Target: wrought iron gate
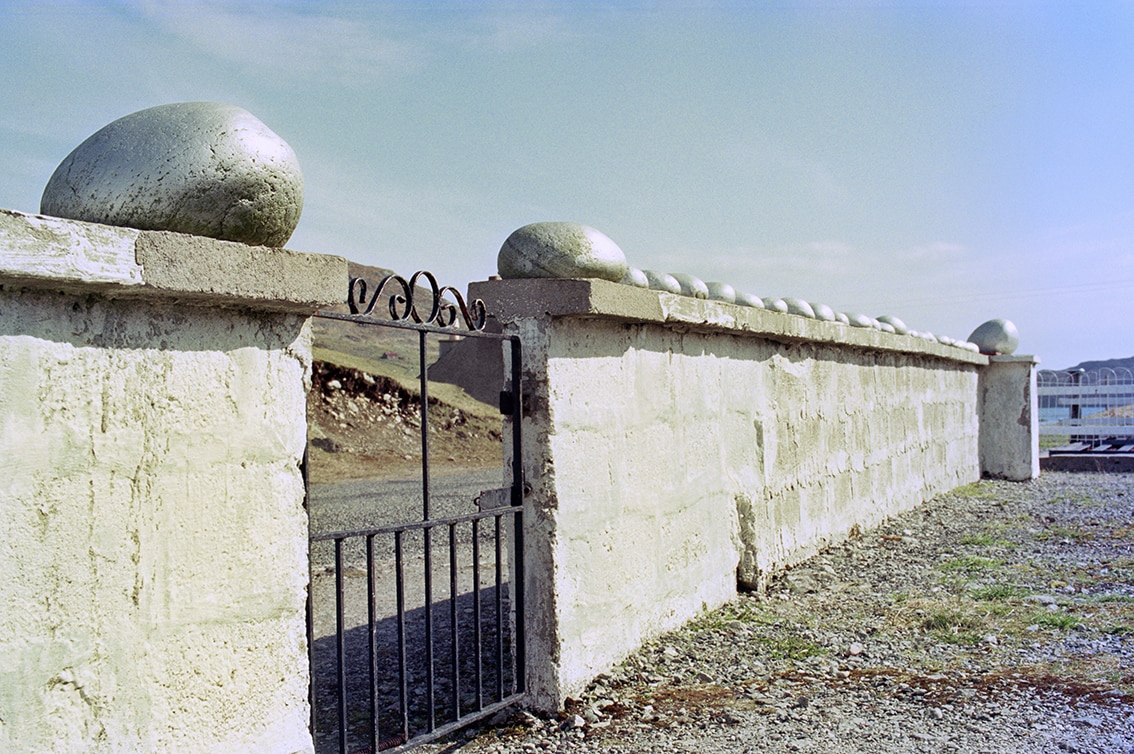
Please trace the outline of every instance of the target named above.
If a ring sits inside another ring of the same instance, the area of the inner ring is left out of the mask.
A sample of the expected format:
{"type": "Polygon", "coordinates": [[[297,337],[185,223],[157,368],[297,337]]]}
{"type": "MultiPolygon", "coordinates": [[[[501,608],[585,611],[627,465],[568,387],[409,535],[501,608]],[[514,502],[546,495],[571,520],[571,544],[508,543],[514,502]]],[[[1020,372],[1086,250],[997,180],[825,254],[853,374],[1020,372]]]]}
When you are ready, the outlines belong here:
{"type": "MultiPolygon", "coordinates": [[[[311,725],[317,751],[357,754],[405,750],[451,733],[524,699],[523,489],[521,454],[521,344],[517,337],[485,332],[486,311],[480,299],[466,305],[458,290],[439,286],[433,275],[422,270],[408,279],[390,274],[370,294],[364,278],[350,278],[349,314],[321,311],[316,317],[416,333],[419,371],[420,480],[412,494],[402,494],[395,486],[375,484],[371,497],[384,509],[420,501],[420,515],[408,520],[359,521],[348,516],[349,525],[309,534],[308,644],[311,673],[311,725]],[[434,504],[427,339],[454,336],[495,340],[511,374],[499,394],[500,412],[509,417],[511,468],[501,463],[500,485],[455,509],[440,512],[434,504]],[[431,298],[426,312],[419,305],[423,293],[431,298]],[[374,313],[381,302],[389,319],[374,313]]],[[[308,509],[311,513],[312,485],[308,482],[308,509]]]]}

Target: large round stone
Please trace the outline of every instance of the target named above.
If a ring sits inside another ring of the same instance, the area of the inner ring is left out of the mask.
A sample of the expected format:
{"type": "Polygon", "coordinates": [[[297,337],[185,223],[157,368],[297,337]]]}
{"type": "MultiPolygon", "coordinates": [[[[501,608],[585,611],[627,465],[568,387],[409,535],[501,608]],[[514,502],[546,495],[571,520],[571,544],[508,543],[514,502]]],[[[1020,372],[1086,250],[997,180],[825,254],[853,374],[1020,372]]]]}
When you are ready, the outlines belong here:
{"type": "Polygon", "coordinates": [[[815,313],[810,303],[797,297],[788,297],[783,299],[787,306],[789,313],[810,318],[815,318],[815,313]]]}
{"type": "Polygon", "coordinates": [[[303,203],[303,178],[294,152],[287,143],[255,117],[239,107],[211,102],[187,102],[158,106],[133,113],[104,126],[73,150],[54,171],[42,195],[41,214],[110,225],[177,232],[279,248],[287,242],[298,223],[303,203]]]}
{"type": "Polygon", "coordinates": [[[497,262],[499,275],[504,278],[595,278],[621,282],[628,269],[627,261],[621,249],[609,237],[595,229],[575,222],[541,222],[524,226],[514,231],[505,241],[499,252],[497,262]]]}
{"type": "Polygon", "coordinates": [[[910,333],[908,326],[898,317],[891,315],[884,315],[877,317],[878,321],[892,326],[896,333],[904,335],[910,333]]]}
{"type": "Polygon", "coordinates": [[[1014,353],[1019,344],[1019,338],[1016,326],[1010,321],[1003,319],[994,319],[983,323],[974,330],[967,340],[975,344],[982,354],[991,355],[1001,354],[1010,355],[1014,353]]]}

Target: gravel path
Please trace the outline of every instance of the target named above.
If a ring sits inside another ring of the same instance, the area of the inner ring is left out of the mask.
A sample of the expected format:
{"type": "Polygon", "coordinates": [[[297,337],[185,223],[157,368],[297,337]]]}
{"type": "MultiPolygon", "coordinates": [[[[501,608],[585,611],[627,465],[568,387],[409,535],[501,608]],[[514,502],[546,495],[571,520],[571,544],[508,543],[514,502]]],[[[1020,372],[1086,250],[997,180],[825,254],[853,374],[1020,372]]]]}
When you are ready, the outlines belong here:
{"type": "Polygon", "coordinates": [[[1134,475],[1048,473],[1028,484],[984,482],[959,489],[819,555],[783,574],[763,597],[747,595],[646,646],[599,680],[557,720],[517,712],[459,740],[424,748],[434,752],[822,752],[826,754],[890,752],[1049,752],[1134,753],[1134,475]]]}

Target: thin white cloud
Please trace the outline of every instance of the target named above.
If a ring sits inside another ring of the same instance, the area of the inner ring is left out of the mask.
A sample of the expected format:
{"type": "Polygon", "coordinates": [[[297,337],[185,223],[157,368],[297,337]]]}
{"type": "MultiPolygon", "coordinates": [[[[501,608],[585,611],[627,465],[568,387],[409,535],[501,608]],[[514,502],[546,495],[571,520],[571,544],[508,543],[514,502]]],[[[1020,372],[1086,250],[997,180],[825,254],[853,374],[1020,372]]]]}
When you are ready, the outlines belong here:
{"type": "Polygon", "coordinates": [[[303,13],[271,3],[231,3],[203,0],[188,3],[175,0],[137,0],[132,4],[140,14],[167,33],[179,37],[208,54],[282,81],[318,79],[332,85],[356,86],[415,69],[423,52],[411,41],[395,37],[379,24],[346,17],[333,17],[316,11],[303,13]]]}

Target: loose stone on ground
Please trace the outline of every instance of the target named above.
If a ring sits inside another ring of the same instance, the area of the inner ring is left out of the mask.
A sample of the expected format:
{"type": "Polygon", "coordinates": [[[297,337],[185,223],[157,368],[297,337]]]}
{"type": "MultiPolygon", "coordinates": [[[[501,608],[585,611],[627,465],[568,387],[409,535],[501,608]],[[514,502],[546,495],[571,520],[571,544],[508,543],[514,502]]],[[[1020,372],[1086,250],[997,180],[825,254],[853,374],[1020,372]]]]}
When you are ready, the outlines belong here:
{"type": "Polygon", "coordinates": [[[443,749],[474,754],[536,751],[647,754],[653,752],[866,754],[908,752],[955,752],[961,754],[1134,753],[1134,515],[1134,479],[1127,475],[1048,473],[1029,483],[987,482],[966,486],[803,562],[774,581],[765,595],[741,595],[736,601],[650,643],[594,682],[581,698],[569,701],[562,720],[515,712],[443,749]]]}

